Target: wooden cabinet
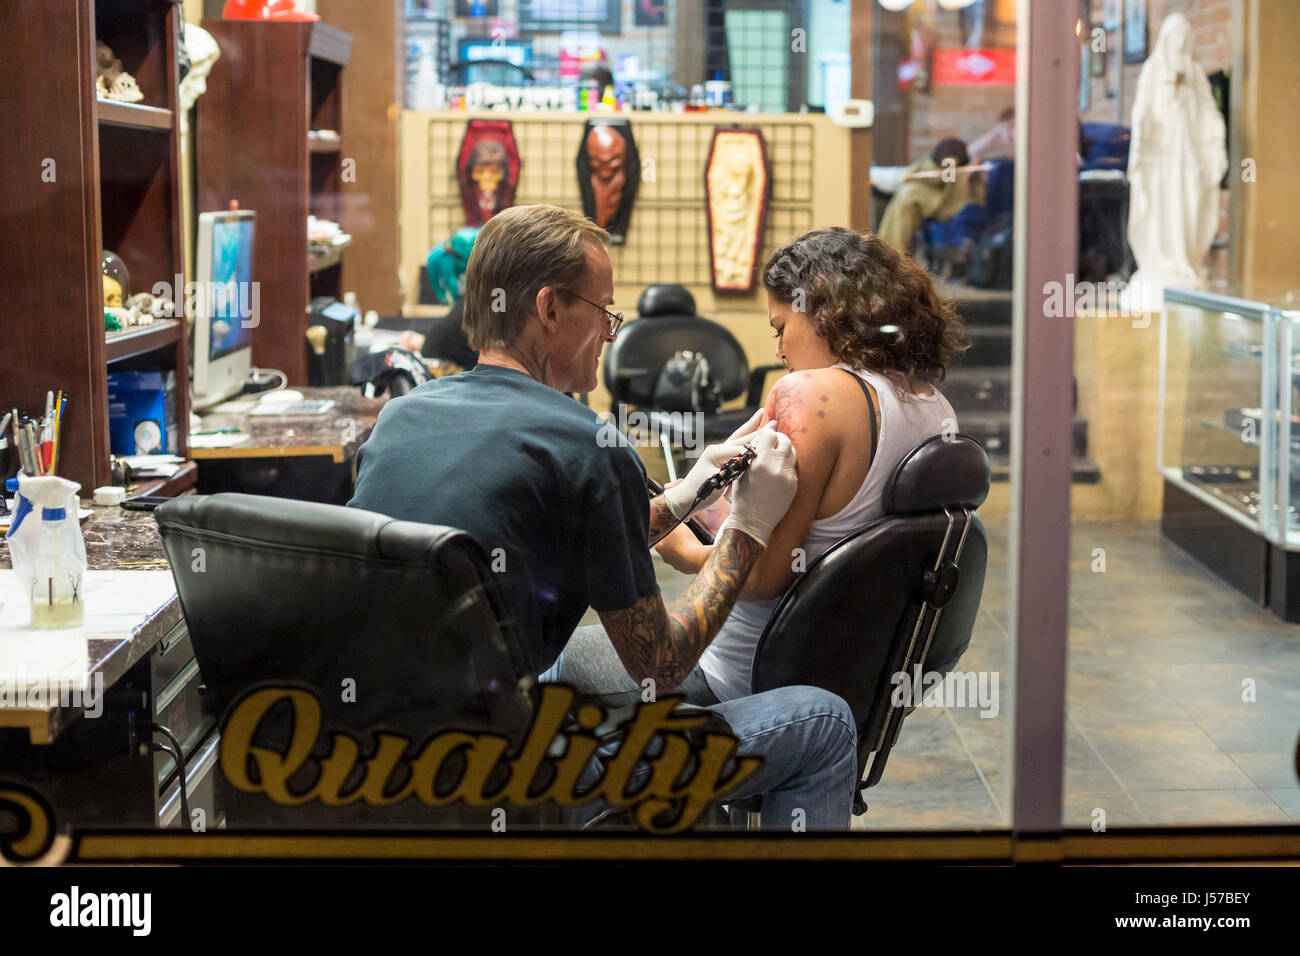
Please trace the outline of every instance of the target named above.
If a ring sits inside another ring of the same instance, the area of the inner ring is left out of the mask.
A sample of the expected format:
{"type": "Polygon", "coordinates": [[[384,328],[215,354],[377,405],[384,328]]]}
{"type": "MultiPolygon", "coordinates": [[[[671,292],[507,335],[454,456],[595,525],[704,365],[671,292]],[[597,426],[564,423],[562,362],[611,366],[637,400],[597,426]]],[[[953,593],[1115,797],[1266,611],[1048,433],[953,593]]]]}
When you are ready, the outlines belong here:
{"type": "Polygon", "coordinates": [[[82,485],[83,495],[110,481],[107,371],[161,369],[176,372],[178,454],[187,454],[188,396],[188,347],[183,320],[171,321],[110,335],[105,332],[100,258],[105,249],[115,252],[129,269],[132,292],[152,291],[158,282],[172,286],[183,270],[179,188],[176,40],[180,26],[180,8],[166,0],[12,0],[0,5],[0,58],[9,65],[10,81],[0,86],[0,117],[7,133],[0,139],[0,249],[4,249],[8,276],[0,319],[0,409],[18,408],[39,417],[47,391],[62,389],[68,397],[58,472],[82,485]],[[144,98],[138,105],[96,98],[96,38],[105,42],[137,81],[144,98]]]}
{"type": "Polygon", "coordinates": [[[338,221],[344,159],[341,78],[351,52],[351,36],[326,24],[205,19],[201,25],[213,35],[222,52],[207,80],[207,92],[198,105],[198,212],[226,210],[232,200],[257,214],[253,275],[260,288],[260,322],[253,331],[253,364],[285,372],[291,386],[307,385],[307,307],[310,299],[320,295],[340,296],[340,254],[312,261],[308,257],[307,216],[338,221]],[[322,129],[338,134],[328,138],[318,134],[322,129]]]}

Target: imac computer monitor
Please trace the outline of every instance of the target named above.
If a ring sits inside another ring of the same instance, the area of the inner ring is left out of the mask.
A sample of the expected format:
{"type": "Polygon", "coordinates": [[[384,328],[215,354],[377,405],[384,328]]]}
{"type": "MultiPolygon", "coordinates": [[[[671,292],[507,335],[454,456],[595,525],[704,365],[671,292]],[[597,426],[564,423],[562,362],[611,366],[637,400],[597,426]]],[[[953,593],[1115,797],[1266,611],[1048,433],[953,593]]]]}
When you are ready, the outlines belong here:
{"type": "Polygon", "coordinates": [[[258,321],[257,308],[261,300],[254,286],[252,272],[255,212],[242,211],[208,212],[200,215],[196,264],[196,288],[192,301],[195,315],[193,405],[197,408],[209,407],[239,393],[250,375],[252,332],[258,321]]]}

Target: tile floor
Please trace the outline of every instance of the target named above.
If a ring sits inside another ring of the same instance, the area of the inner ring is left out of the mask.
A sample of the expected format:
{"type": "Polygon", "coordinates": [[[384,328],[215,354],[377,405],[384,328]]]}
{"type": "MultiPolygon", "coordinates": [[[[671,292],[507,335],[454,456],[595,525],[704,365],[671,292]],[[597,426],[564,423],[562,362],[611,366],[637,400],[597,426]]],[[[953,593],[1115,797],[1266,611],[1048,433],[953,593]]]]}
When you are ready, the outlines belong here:
{"type": "MultiPolygon", "coordinates": [[[[1300,729],[1300,625],[1286,625],[1223,582],[1162,537],[1157,523],[1077,523],[1073,526],[1066,740],[1064,821],[1067,826],[1087,826],[1104,810],[1106,826],[1300,823],[1300,783],[1295,770],[1295,748],[1300,729]],[[1098,548],[1104,549],[1105,570],[1094,570],[1098,548]]],[[[1008,704],[1012,688],[1007,631],[1008,610],[1007,527],[991,526],[987,585],[971,644],[958,668],[999,673],[1001,708],[996,718],[984,718],[973,708],[918,708],[907,720],[880,784],[866,793],[870,812],[854,821],[855,829],[1005,827],[1008,813],[1008,704]]],[[[660,581],[667,598],[679,594],[687,579],[659,562],[660,581]]]]}

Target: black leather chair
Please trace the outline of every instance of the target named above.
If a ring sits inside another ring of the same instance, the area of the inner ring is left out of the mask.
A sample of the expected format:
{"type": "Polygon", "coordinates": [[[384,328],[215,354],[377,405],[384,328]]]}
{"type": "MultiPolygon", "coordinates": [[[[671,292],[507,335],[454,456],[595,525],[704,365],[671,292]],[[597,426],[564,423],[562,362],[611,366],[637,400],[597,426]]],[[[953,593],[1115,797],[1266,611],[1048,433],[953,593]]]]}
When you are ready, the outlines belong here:
{"type": "Polygon", "coordinates": [[[648,286],[637,303],[638,320],[625,325],[604,355],[604,378],[614,406],[631,405],[647,413],[653,431],[678,448],[712,443],[727,437],[748,419],[760,405],[767,374],[784,367],[777,363],[750,368],[744,350],[731,332],[723,326],[696,314],[694,298],[684,286],[664,284],[648,286]],[[745,395],[745,407],[704,416],[702,436],[695,434],[695,420],[656,406],[654,393],[658,376],[665,363],[679,350],[692,350],[705,356],[724,403],[745,395]]]}
{"type": "MultiPolygon", "coordinates": [[[[155,512],[205,686],[203,707],[219,720],[250,687],[266,682],[302,684],[319,692],[322,728],[367,735],[381,729],[404,734],[418,747],[440,729],[501,733],[517,746],[533,721],[536,686],[521,652],[484,550],[469,534],[452,528],[402,521],[354,508],[242,494],[176,497],[155,512]],[[343,695],[346,680],[353,681],[354,695],[343,695]]],[[[488,830],[493,808],[428,807],[413,800],[389,807],[303,805],[283,808],[260,794],[247,794],[222,785],[222,802],[231,827],[454,826],[488,830]]],[[[285,752],[290,731],[287,706],[261,724],[256,744],[285,752]]],[[[510,825],[566,826],[554,805],[509,808],[510,825]]],[[[635,707],[611,712],[594,732],[604,743],[616,743],[635,707]]],[[[697,752],[708,733],[731,733],[724,719],[711,713],[702,727],[686,732],[697,752]]],[[[630,825],[628,813],[608,813],[592,822],[598,826],[630,825]]],[[[310,773],[290,779],[297,793],[312,785],[310,773]]],[[[699,711],[680,702],[675,713],[699,711]]],[[[439,792],[448,792],[455,782],[439,783],[439,792]]]]}
{"type": "MultiPolygon", "coordinates": [[[[752,677],[754,693],[784,686],[813,685],[838,693],[849,704],[857,723],[860,785],[853,812],[867,812],[861,792],[879,781],[910,706],[893,707],[894,673],[951,671],[969,644],[984,584],[988,539],[975,509],[985,500],[989,487],[989,462],[981,445],[960,433],[947,442],[939,435],[918,445],[899,463],[884,489],[884,517],[835,544],[794,581],[777,606],[757,645],[752,677]]],[[[753,813],[759,805],[752,800],[730,809],[753,813]]]]}
{"type": "MultiPolygon", "coordinates": [[[[521,740],[533,715],[532,684],[484,551],[468,534],[451,528],[407,522],[341,506],[238,494],[179,497],[163,504],[155,513],[206,689],[204,703],[219,718],[239,695],[257,682],[288,680],[320,691],[323,728],[368,732],[378,728],[400,732],[420,744],[438,728],[493,730],[521,740]],[[344,698],[345,680],[354,681],[355,700],[344,698]]],[[[231,826],[477,823],[487,819],[487,810],[432,809],[416,803],[388,808],[302,806],[283,809],[262,797],[225,789],[226,813],[231,826]]],[[[282,745],[289,735],[286,721],[264,723],[267,745],[282,745]]]]}

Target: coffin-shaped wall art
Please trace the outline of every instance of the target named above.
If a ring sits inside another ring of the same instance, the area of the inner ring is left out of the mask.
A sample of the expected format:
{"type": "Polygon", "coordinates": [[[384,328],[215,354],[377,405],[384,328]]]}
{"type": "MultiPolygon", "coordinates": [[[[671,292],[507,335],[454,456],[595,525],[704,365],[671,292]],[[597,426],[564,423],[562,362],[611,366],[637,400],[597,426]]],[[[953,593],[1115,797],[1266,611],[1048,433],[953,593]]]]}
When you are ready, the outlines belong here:
{"type": "Polygon", "coordinates": [[[578,179],[585,214],[608,232],[614,245],[625,243],[628,226],[640,179],[640,158],[628,119],[613,118],[608,119],[588,119],[584,126],[577,162],[578,179]]]}
{"type": "Polygon", "coordinates": [[[469,121],[458,155],[457,174],[468,226],[480,227],[496,213],[512,205],[518,182],[521,164],[510,121],[474,119],[469,121]]]}
{"type": "Polygon", "coordinates": [[[751,292],[756,282],[756,261],[761,240],[770,188],[770,176],[764,140],[759,129],[725,128],[715,128],[705,171],[705,188],[708,218],[709,242],[713,290],[718,291],[751,292]]]}

